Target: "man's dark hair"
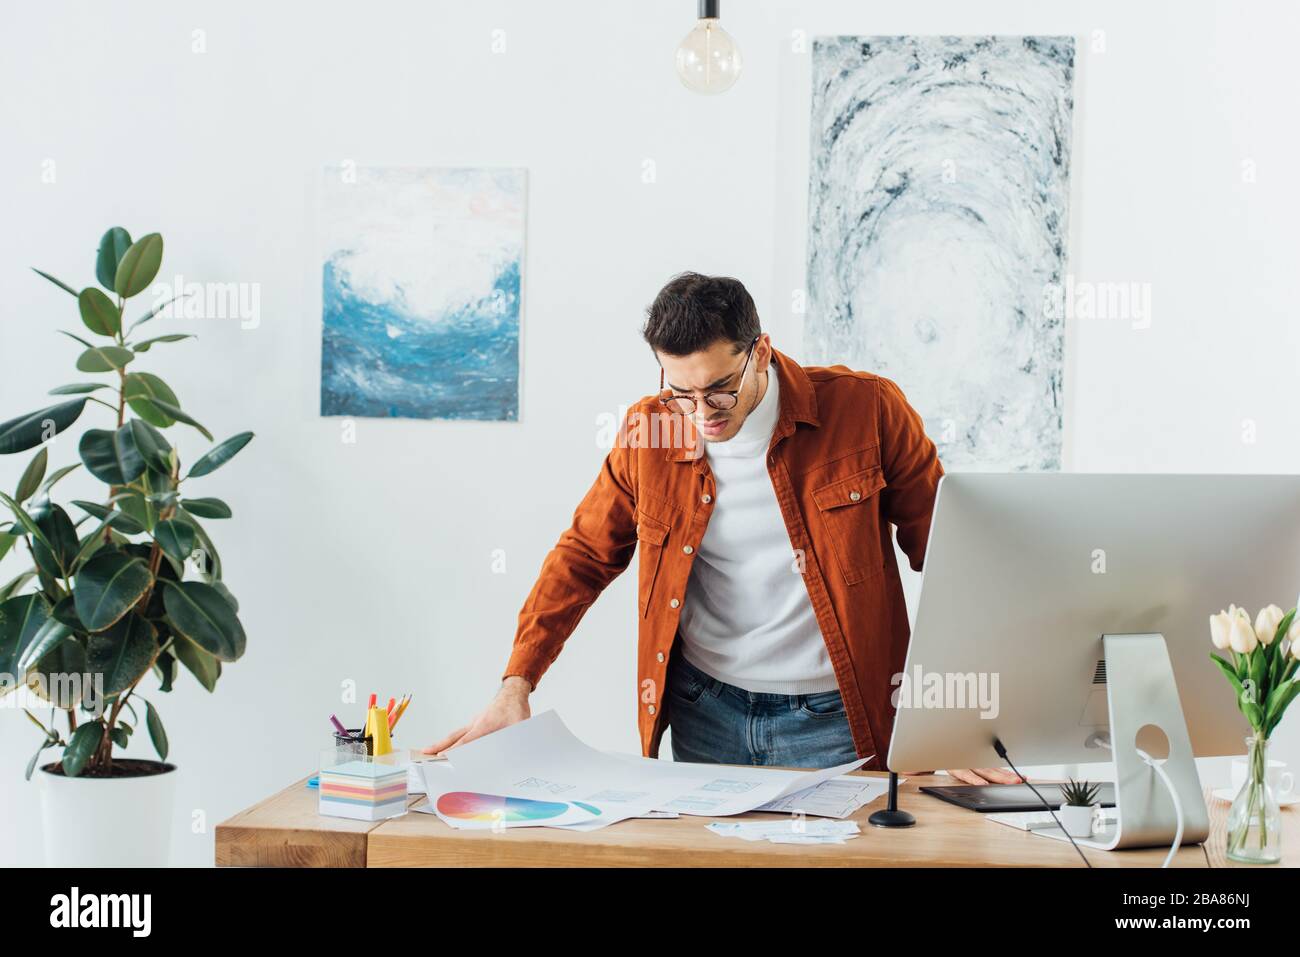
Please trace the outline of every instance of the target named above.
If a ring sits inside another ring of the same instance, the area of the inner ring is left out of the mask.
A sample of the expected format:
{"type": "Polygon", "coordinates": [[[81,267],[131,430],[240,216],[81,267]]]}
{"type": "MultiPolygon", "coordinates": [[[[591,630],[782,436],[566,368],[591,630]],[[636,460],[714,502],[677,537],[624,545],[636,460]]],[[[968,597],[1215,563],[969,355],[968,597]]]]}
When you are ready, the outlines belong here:
{"type": "Polygon", "coordinates": [[[684,356],[708,348],[720,340],[730,341],[737,352],[746,349],[761,332],[759,318],[752,298],[741,282],[730,277],[711,277],[692,272],[684,272],[673,277],[661,290],[647,311],[647,318],[641,334],[654,351],[673,356],[684,356]]]}

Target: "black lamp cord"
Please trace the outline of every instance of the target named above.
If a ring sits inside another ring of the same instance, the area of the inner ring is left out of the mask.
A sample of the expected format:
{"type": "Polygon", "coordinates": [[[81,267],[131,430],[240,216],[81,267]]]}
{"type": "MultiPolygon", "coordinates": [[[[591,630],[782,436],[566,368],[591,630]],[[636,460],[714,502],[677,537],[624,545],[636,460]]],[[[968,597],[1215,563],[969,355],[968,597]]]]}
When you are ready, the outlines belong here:
{"type": "Polygon", "coordinates": [[[1073,837],[1061,824],[1054,810],[1041,794],[1029,781],[1027,777],[1021,774],[1011,761],[1005,748],[999,739],[995,738],[993,744],[998,756],[1008,764],[1012,770],[1033,792],[1049,813],[1056,824],[1066,836],[1084,863],[1086,867],[1091,868],[1091,864],[1078,846],[1073,837]]]}

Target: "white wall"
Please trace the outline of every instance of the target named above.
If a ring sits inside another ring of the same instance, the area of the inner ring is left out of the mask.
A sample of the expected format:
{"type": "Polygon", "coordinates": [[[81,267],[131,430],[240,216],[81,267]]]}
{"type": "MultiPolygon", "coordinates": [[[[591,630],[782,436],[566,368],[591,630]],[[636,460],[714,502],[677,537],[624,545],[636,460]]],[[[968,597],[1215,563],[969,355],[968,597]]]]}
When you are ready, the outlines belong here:
{"type": "MultiPolygon", "coordinates": [[[[424,744],[479,707],[494,688],[531,578],[600,464],[596,418],[653,389],[657,369],[636,335],[644,307],[668,275],[685,268],[738,275],[748,284],[779,347],[800,355],[800,324],[788,305],[800,278],[807,153],[807,57],[790,51],[791,29],[817,33],[1072,33],[1080,38],[1075,127],[1072,271],[1084,278],[1152,283],[1153,326],[1077,322],[1068,329],[1067,462],[1086,470],[1298,471],[1297,333],[1289,284],[1297,261],[1294,102],[1287,57],[1300,15],[1260,4],[1245,16],[1228,3],[936,2],[899,5],[731,1],[723,14],[747,56],[744,79],[724,98],[689,95],[670,71],[673,48],[692,23],[693,2],[439,3],[51,3],[15,8],[0,39],[0,202],[7,226],[0,234],[0,418],[38,407],[46,388],[75,380],[76,346],[53,330],[78,328],[74,302],[27,270],[33,264],[78,285],[91,283],[96,239],[111,224],[166,236],[165,277],[261,284],[261,325],[215,320],[171,322],[201,339],[154,349],[139,364],[167,378],[191,411],[221,436],[251,427],[256,442],[204,487],[235,507],[233,522],[212,524],[249,634],[248,650],[209,697],[190,680],[157,701],[182,768],[175,862],[210,863],[213,825],[311,768],[345,680],[387,694],[415,691],[401,743],[424,744]],[[318,417],[319,265],[314,236],[316,170],[347,158],[362,163],[526,166],[530,172],[520,424],[358,420],[356,444],[341,442],[340,421],[318,417]],[[492,550],[505,549],[507,574],[492,574],[492,550]],[[1242,419],[1257,422],[1258,441],[1242,444],[1242,419]],[[193,30],[206,30],[207,53],[191,52],[193,30]],[[1242,160],[1257,163],[1257,182],[1242,183],[1242,160]],[[1096,29],[1105,30],[1106,52],[1088,52],[1096,29]],[[492,53],[493,30],[505,30],[506,52],[492,53]],[[189,834],[194,813],[206,815],[206,833],[189,834]]],[[[635,751],[633,581],[626,577],[593,608],[534,698],[535,708],[557,706],[578,734],[597,746],[635,751]]],[[[15,711],[0,715],[0,810],[11,823],[0,864],[40,862],[37,788],[20,782],[35,730],[15,711]]],[[[27,457],[0,460],[0,487],[12,487],[27,457]]],[[[64,497],[96,494],[93,481],[68,479],[64,497]]],[[[178,431],[181,450],[192,461],[204,443],[178,431]]],[[[56,441],[55,460],[76,459],[71,435],[56,441]]],[[[1292,729],[1283,730],[1285,755],[1299,760],[1292,729]]],[[[13,555],[0,562],[0,580],[21,568],[13,555]]]]}

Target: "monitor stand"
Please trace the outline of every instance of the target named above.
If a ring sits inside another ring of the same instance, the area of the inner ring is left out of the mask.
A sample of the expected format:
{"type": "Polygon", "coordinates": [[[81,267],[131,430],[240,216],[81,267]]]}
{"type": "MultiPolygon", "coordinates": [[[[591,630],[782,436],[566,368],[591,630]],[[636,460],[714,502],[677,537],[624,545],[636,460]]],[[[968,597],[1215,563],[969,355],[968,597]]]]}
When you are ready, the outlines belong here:
{"type": "MultiPolygon", "coordinates": [[[[1109,711],[1109,745],[1116,772],[1115,818],[1091,838],[1075,838],[1076,844],[1105,850],[1172,845],[1177,826],[1175,806],[1160,776],[1138,755],[1136,739],[1140,729],[1151,724],[1162,730],[1169,743],[1169,752],[1163,766],[1180,798],[1184,819],[1183,845],[1199,844],[1207,839],[1209,832],[1208,814],[1165,641],[1161,634],[1103,635],[1109,711]]],[[[1053,828],[1034,832],[1058,840],[1069,840],[1062,830],[1053,828]]]]}

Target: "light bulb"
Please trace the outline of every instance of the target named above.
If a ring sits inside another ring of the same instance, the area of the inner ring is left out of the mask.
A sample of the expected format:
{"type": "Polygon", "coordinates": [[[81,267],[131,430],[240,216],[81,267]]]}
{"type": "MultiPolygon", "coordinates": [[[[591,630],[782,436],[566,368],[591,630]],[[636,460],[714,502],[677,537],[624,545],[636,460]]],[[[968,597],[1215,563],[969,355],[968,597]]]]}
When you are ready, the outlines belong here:
{"type": "Polygon", "coordinates": [[[716,17],[700,19],[678,48],[676,55],[676,69],[684,85],[695,92],[707,94],[721,93],[731,88],[738,79],[742,66],[741,53],[731,36],[721,28],[716,17]]]}

